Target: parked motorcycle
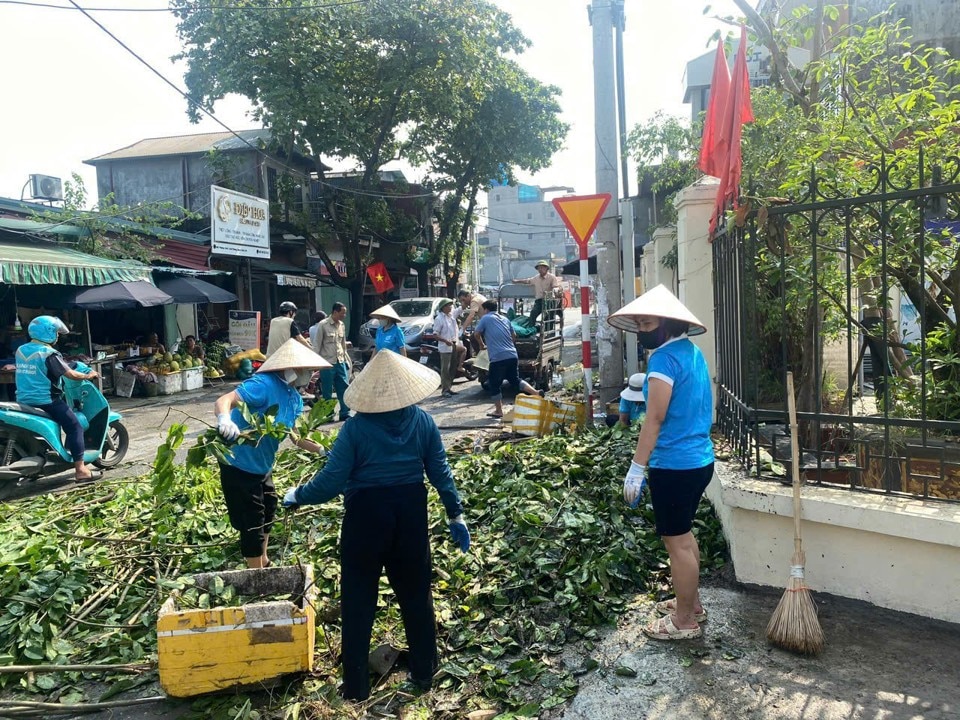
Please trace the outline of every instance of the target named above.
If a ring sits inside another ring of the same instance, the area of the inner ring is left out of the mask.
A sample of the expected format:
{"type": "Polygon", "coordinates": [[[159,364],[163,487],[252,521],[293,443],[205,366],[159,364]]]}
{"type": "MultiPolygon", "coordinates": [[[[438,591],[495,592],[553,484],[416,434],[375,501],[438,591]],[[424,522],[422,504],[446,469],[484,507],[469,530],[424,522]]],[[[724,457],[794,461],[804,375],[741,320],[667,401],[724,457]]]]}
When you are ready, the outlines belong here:
{"type": "MultiPolygon", "coordinates": [[[[441,363],[437,336],[432,333],[424,333],[421,340],[419,361],[439,373],[441,363]]],[[[471,345],[469,335],[464,342],[466,349],[466,355],[464,359],[462,371],[458,372],[455,377],[462,377],[470,381],[475,380],[479,374],[473,366],[473,349],[471,345]]]]}
{"type": "MultiPolygon", "coordinates": [[[[74,463],[63,442],[61,429],[55,420],[42,409],[14,402],[0,402],[0,481],[27,479],[31,480],[73,469],[74,463]]],[[[129,447],[129,437],[120,414],[111,410],[107,400],[95,384],[87,380],[72,380],[64,378],[65,400],[74,411],[84,430],[84,461],[105,469],[116,467],[123,459],[129,447]]],[[[90,372],[90,367],[78,362],[74,367],[81,372],[90,372]]]]}

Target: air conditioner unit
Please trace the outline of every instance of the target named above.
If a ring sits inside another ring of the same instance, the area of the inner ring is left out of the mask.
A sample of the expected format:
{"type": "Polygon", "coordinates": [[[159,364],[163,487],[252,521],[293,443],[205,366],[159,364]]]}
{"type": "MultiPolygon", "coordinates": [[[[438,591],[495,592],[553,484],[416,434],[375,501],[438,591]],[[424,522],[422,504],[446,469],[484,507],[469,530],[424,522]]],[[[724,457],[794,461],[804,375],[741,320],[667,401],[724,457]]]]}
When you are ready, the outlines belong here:
{"type": "Polygon", "coordinates": [[[63,192],[61,179],[56,177],[36,174],[29,175],[32,199],[55,200],[63,200],[63,192]]]}

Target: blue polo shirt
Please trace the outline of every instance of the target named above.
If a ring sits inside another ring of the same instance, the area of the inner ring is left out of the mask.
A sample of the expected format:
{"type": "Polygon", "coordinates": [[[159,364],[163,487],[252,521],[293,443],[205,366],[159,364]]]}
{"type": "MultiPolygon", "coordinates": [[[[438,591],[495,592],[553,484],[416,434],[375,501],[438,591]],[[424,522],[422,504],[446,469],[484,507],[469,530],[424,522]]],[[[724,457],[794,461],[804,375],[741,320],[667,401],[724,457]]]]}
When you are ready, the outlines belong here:
{"type": "Polygon", "coordinates": [[[489,362],[495,362],[510,359],[517,359],[518,355],[514,341],[512,326],[506,317],[495,312],[488,312],[480,320],[476,327],[476,332],[480,333],[488,350],[489,362]]]}
{"type": "Polygon", "coordinates": [[[652,353],[648,361],[647,377],[643,390],[647,397],[649,382],[652,377],[667,382],[672,388],[670,402],[649,462],[650,467],[674,470],[687,470],[705,467],[714,461],[713,446],[710,437],[713,410],[711,380],[706,361],[701,351],[685,336],[670,340],[652,353]]]}
{"type": "MultiPolygon", "coordinates": [[[[303,401],[298,391],[284,382],[279,374],[267,372],[256,374],[239,385],[235,391],[251,413],[260,416],[264,415],[272,406],[277,406],[275,420],[292,429],[303,408],[303,401]]],[[[228,458],[230,465],[253,474],[264,475],[272,470],[279,445],[279,440],[269,437],[263,437],[257,443],[245,442],[232,446],[228,458]]],[[[238,407],[231,410],[231,417],[241,430],[248,428],[249,424],[243,418],[238,407]]]]}
{"type": "Polygon", "coordinates": [[[645,401],[634,401],[621,398],[619,404],[619,414],[628,414],[630,425],[639,420],[645,419],[646,409],[645,401]]]}
{"type": "Polygon", "coordinates": [[[376,348],[378,352],[382,350],[391,350],[398,353],[403,349],[405,342],[405,337],[402,329],[399,325],[395,324],[388,329],[384,329],[382,325],[378,328],[376,336],[376,348]]]}

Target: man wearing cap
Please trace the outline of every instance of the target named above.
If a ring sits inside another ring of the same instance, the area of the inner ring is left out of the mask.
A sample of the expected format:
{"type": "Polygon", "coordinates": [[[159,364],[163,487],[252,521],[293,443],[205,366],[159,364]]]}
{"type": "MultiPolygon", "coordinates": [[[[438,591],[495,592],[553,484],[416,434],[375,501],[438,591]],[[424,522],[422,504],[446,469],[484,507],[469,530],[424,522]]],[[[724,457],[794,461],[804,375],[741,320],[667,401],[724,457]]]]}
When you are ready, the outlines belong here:
{"type": "Polygon", "coordinates": [[[304,346],[312,349],[310,342],[302,337],[301,331],[294,319],[297,309],[296,305],[289,301],[283,301],[279,308],[280,314],[271,320],[268,333],[268,342],[266,354],[268,358],[290,339],[294,339],[304,346]]]}
{"type": "Polygon", "coordinates": [[[347,399],[357,413],[340,431],[324,466],[307,484],[289,489],[282,500],[285,507],[325,503],[343,493],[345,510],[341,530],[341,597],[343,682],[340,695],[353,702],[367,699],[371,690],[368,660],[373,622],[376,617],[379,580],[384,569],[398,602],[409,648],[410,681],[420,690],[429,690],[437,664],[436,624],[431,589],[432,574],[425,476],[437,491],[444,506],[451,535],[462,552],[470,548],[470,534],[462,515],[463,509],[438,429],[430,415],[416,405],[435,391],[441,381],[435,371],[393,352],[380,352],[364,368],[347,391],[347,399]]]}
{"type": "Polygon", "coordinates": [[[434,322],[433,333],[437,336],[438,352],[440,356],[441,370],[441,397],[450,397],[454,395],[452,388],[455,371],[454,360],[455,354],[459,362],[461,354],[465,354],[465,348],[459,345],[457,324],[452,315],[453,301],[448,298],[441,301],[440,307],[434,322]]]}
{"type": "Polygon", "coordinates": [[[339,401],[339,421],[345,421],[349,416],[350,409],[345,400],[345,393],[349,383],[349,375],[351,362],[346,342],[345,325],[344,320],[348,310],[343,303],[335,302],[328,317],[319,324],[317,332],[317,352],[331,367],[320,371],[321,389],[322,396],[327,400],[332,399],[334,388],[339,401]]]}
{"type": "Polygon", "coordinates": [[[703,632],[699,625],[707,616],[699,597],[699,547],[691,529],[701,497],[713,476],[714,456],[710,433],[713,415],[712,383],[706,360],[699,348],[687,336],[705,332],[705,327],[664,285],[658,285],[608,317],[609,324],[619,329],[637,333],[640,344],[652,352],[648,359],[645,395],[646,413],[633,458],[623,484],[624,499],[632,509],[639,503],[644,487],[649,483],[657,534],[662,537],[670,559],[671,575],[676,597],[656,604],[659,617],[643,628],[644,633],[656,640],[678,640],[700,637],[703,632]]]}
{"type": "Polygon", "coordinates": [[[529,318],[531,325],[535,324],[537,319],[543,310],[544,298],[549,294],[555,294],[561,291],[561,284],[559,279],[549,271],[550,267],[546,260],[539,260],[535,266],[538,274],[532,277],[520,279],[515,278],[513,282],[521,284],[528,284],[534,287],[535,302],[529,318]]]}
{"type": "MultiPolygon", "coordinates": [[[[240,534],[240,547],[248,568],[268,567],[267,547],[277,505],[277,498],[271,475],[279,442],[277,438],[269,436],[245,437],[231,447],[225,462],[220,463],[220,480],[231,524],[240,534]]],[[[260,366],[256,374],[216,400],[214,406],[219,434],[228,442],[233,442],[252,432],[239,407],[242,402],[250,414],[262,419],[270,408],[276,408],[274,420],[292,431],[296,420],[303,410],[303,401],[296,387],[309,383],[313,370],[330,367],[321,357],[291,338],[260,366]]],[[[295,441],[300,448],[322,453],[322,448],[308,439],[300,438],[295,441]]]]}

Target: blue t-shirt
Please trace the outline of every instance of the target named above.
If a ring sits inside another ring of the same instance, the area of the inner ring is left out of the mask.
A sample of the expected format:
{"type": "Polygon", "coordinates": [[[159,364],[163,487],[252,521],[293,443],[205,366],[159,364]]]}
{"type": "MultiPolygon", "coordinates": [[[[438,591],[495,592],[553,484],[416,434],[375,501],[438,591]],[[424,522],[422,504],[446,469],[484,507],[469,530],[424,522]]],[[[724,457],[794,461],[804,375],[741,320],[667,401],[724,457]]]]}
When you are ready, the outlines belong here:
{"type": "Polygon", "coordinates": [[[300,504],[322,504],[343,493],[347,502],[359,490],[424,482],[424,474],[436,489],[449,517],[453,518],[462,513],[462,506],[436,423],[428,413],[415,405],[393,411],[381,413],[359,413],[344,424],[330,452],[325,466],[308,482],[297,490],[296,499],[300,504]]]}
{"type": "Polygon", "coordinates": [[[476,332],[480,333],[488,350],[489,361],[494,362],[513,358],[517,359],[518,355],[513,338],[512,326],[507,318],[495,312],[488,312],[480,320],[476,327],[476,332]]]}
{"type": "Polygon", "coordinates": [[[667,342],[650,355],[643,392],[648,397],[649,379],[656,378],[671,385],[672,393],[664,420],[649,462],[650,467],[674,470],[687,470],[705,467],[714,461],[713,446],[710,437],[713,410],[711,380],[706,361],[700,349],[684,336],[667,342]]]}
{"type": "Polygon", "coordinates": [[[398,353],[403,349],[405,342],[404,334],[402,328],[398,325],[394,324],[389,329],[385,329],[382,325],[378,328],[376,336],[376,348],[378,352],[382,350],[391,350],[398,353]]]}
{"type": "MultiPolygon", "coordinates": [[[[263,416],[271,406],[277,405],[275,420],[292,429],[296,420],[303,410],[303,401],[298,391],[283,381],[279,373],[256,373],[234,390],[252,414],[263,416]]],[[[237,468],[253,474],[264,475],[272,470],[279,445],[279,440],[269,437],[264,437],[256,444],[248,441],[232,446],[229,456],[229,464],[237,468]]],[[[248,428],[249,424],[244,420],[238,407],[231,410],[231,417],[241,430],[248,428]]]]}
{"type": "Polygon", "coordinates": [[[646,406],[644,401],[632,401],[621,397],[619,405],[619,414],[628,414],[630,425],[640,419],[641,421],[645,418],[646,406]]]}

